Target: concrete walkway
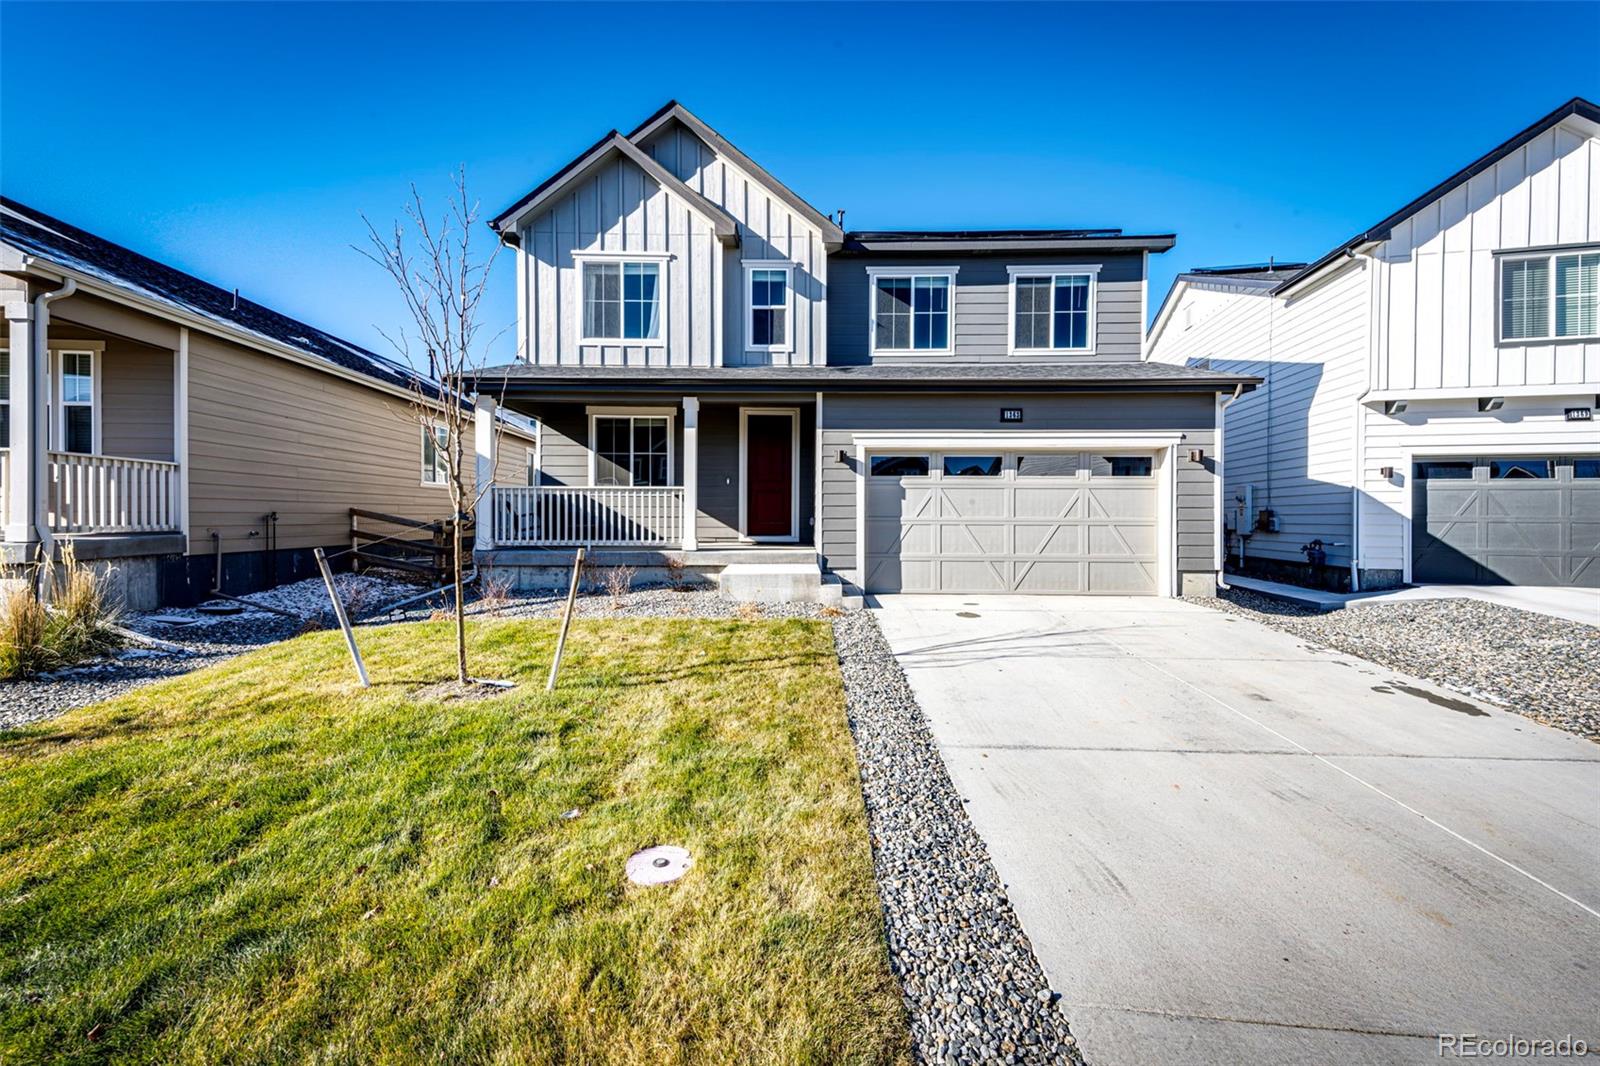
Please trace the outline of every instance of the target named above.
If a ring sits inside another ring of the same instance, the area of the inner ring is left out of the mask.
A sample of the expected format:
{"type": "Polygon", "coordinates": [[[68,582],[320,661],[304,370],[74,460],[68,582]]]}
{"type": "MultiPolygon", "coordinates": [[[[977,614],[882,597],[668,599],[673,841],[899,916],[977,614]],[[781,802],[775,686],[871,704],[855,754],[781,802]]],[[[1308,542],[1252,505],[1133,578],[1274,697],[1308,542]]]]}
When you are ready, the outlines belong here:
{"type": "Polygon", "coordinates": [[[1107,1066],[1183,1063],[1378,1063],[1438,1061],[1440,1033],[1579,1037],[1600,1048],[1600,746],[1337,653],[1308,650],[1294,637],[1229,614],[1177,600],[942,596],[884,598],[877,617],[921,701],[953,775],[1090,1063],[1107,1066]]]}
{"type": "Polygon", "coordinates": [[[1500,604],[1553,617],[1600,626],[1600,588],[1454,585],[1424,585],[1401,589],[1359,593],[1337,593],[1230,574],[1227,580],[1236,587],[1259,592],[1278,598],[1288,599],[1324,610],[1425,600],[1465,598],[1500,604]]]}

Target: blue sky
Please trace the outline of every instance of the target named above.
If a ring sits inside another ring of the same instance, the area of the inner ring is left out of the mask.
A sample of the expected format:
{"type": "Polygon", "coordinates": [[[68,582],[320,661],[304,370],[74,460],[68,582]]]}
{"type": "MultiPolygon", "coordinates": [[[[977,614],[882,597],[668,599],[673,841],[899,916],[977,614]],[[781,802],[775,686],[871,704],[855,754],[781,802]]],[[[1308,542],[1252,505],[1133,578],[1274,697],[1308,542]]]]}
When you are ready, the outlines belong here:
{"type": "MultiPolygon", "coordinates": [[[[676,97],[823,211],[845,207],[849,229],[1119,226],[1129,231],[1177,232],[1177,248],[1152,260],[1151,313],[1175,274],[1191,266],[1314,257],[1391,211],[1574,94],[1600,100],[1600,3],[1511,8],[1492,4],[980,5],[923,3],[790,5],[56,4],[0,3],[0,186],[6,194],[354,341],[388,352],[376,329],[404,315],[387,279],[349,247],[364,235],[359,215],[393,218],[413,182],[438,197],[459,162],[492,215],[613,127],[625,129],[676,97]]],[[[514,319],[512,261],[501,258],[487,333],[514,319]]],[[[508,335],[491,357],[513,356],[508,335]]]]}

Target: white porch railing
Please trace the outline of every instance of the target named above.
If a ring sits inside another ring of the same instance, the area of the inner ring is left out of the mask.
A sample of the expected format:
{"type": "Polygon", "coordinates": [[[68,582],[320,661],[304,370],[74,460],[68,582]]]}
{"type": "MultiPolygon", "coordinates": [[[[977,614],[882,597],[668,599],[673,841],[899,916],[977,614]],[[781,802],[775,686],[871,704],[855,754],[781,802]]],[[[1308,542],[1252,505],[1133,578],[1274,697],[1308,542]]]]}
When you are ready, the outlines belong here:
{"type": "Polygon", "coordinates": [[[55,533],[93,533],[174,531],[178,525],[178,464],[164,461],[56,452],[48,454],[48,522],[55,533]]]}
{"type": "Polygon", "coordinates": [[[682,535],[684,491],[681,487],[614,487],[496,486],[490,490],[489,504],[493,542],[496,547],[561,546],[662,547],[679,543],[682,535]]]}

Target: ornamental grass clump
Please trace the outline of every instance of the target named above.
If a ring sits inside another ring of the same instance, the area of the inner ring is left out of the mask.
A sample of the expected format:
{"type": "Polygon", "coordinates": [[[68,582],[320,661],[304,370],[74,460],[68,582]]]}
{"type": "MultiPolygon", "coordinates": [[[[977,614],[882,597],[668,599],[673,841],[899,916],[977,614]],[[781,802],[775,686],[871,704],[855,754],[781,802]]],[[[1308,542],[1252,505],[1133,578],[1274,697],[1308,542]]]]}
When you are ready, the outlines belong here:
{"type": "Polygon", "coordinates": [[[123,642],[113,628],[118,612],[107,592],[105,578],[78,561],[70,544],[63,548],[60,566],[45,571],[46,598],[40,599],[31,574],[14,572],[8,575],[18,584],[0,600],[0,679],[13,679],[68,665],[114,650],[123,642]]]}

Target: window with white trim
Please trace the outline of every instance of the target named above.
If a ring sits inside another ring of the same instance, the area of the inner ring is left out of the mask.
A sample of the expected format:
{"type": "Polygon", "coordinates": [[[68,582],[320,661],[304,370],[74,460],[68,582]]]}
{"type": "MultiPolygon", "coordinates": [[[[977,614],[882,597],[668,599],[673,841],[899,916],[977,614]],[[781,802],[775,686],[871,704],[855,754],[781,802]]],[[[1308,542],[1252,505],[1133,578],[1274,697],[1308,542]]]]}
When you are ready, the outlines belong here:
{"type": "Polygon", "coordinates": [[[1092,315],[1095,275],[1091,272],[1065,272],[1018,270],[1012,274],[1012,351],[1017,352],[1087,352],[1093,349],[1092,315]]]}
{"type": "Polygon", "coordinates": [[[1521,342],[1600,337],[1600,249],[1592,251],[1557,252],[1528,256],[1506,256],[1500,260],[1500,337],[1502,341],[1521,342]]]}
{"type": "Polygon", "coordinates": [[[785,351],[791,347],[790,320],[791,267],[783,265],[747,266],[748,292],[747,347],[752,350],[785,351]]]}
{"type": "Polygon", "coordinates": [[[444,485],[448,483],[448,461],[449,435],[447,426],[434,424],[421,427],[421,484],[426,485],[444,485]]]}
{"type": "Polygon", "coordinates": [[[94,451],[94,424],[95,420],[94,399],[94,353],[89,351],[63,351],[60,356],[60,377],[59,396],[61,407],[60,447],[63,452],[91,455],[94,451]]]}
{"type": "Polygon", "coordinates": [[[594,454],[594,486],[665,486],[671,483],[671,442],[670,419],[663,415],[596,415],[593,419],[591,448],[594,454]]]}
{"type": "Polygon", "coordinates": [[[612,260],[600,261],[582,261],[583,340],[627,340],[654,341],[660,338],[661,263],[653,261],[612,260]]]}
{"type": "Polygon", "coordinates": [[[953,269],[945,272],[874,273],[870,275],[874,313],[872,333],[872,350],[878,352],[907,351],[948,351],[951,347],[951,315],[954,275],[953,269]]]}

